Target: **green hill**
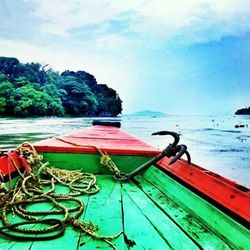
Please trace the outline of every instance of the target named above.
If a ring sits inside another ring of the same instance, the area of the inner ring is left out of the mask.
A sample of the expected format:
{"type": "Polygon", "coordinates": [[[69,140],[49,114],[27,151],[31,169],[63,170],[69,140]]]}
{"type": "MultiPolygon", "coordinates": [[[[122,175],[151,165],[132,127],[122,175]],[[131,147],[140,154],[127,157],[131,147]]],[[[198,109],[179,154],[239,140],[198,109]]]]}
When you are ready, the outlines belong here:
{"type": "Polygon", "coordinates": [[[56,72],[50,68],[48,69],[47,65],[43,66],[38,63],[20,63],[18,59],[9,57],[0,57],[0,115],[13,116],[46,116],[50,115],[59,116],[69,115],[80,116],[116,116],[122,112],[122,102],[117,92],[105,84],[98,84],[94,76],[84,71],[71,71],[67,70],[61,73],[56,72]]]}
{"type": "Polygon", "coordinates": [[[240,109],[235,112],[236,115],[250,115],[250,107],[246,108],[240,109]]]}

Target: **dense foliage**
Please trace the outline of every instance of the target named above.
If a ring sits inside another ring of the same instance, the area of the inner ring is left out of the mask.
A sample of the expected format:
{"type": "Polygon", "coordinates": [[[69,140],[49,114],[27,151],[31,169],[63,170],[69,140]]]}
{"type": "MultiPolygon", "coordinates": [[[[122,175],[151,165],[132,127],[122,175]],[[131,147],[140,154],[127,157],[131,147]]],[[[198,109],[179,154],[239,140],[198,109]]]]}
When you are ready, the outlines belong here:
{"type": "Polygon", "coordinates": [[[110,88],[105,84],[98,84],[94,76],[84,71],[65,71],[60,74],[50,69],[46,70],[47,65],[43,66],[38,63],[28,63],[24,64],[19,62],[17,58],[0,57],[0,115],[27,116],[39,116],[50,115],[61,116],[65,115],[86,116],[115,116],[121,113],[122,109],[122,102],[117,93],[114,89],[110,88]]]}
{"type": "Polygon", "coordinates": [[[240,109],[235,112],[236,115],[250,115],[250,106],[247,108],[240,109]]]}

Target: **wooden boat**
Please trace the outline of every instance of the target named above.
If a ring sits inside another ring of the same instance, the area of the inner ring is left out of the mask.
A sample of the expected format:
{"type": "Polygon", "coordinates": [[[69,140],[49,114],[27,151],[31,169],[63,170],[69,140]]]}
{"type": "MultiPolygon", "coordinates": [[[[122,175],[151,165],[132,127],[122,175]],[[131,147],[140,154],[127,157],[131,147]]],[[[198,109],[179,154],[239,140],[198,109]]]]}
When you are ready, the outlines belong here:
{"type": "MultiPolygon", "coordinates": [[[[116,127],[97,125],[79,131],[35,143],[35,148],[39,155],[43,155],[43,162],[49,162],[50,166],[73,171],[81,169],[81,171],[94,174],[100,191],[92,195],[81,194],[78,198],[84,203],[84,208],[77,221],[90,222],[99,227],[93,227],[93,232],[82,231],[69,225],[60,224],[58,219],[60,215],[54,214],[40,216],[45,222],[32,222],[29,228],[41,228],[57,224],[55,231],[49,232],[42,237],[37,234],[33,235],[15,231],[16,225],[12,227],[5,224],[0,228],[0,249],[22,250],[49,249],[108,249],[112,248],[121,249],[250,249],[250,193],[249,189],[225,178],[179,158],[174,164],[168,165],[174,157],[159,157],[154,164],[153,159],[163,152],[130,135],[116,127]],[[110,168],[116,167],[125,174],[118,176],[100,163],[100,158],[106,159],[110,168]],[[130,172],[135,173],[131,178],[126,178],[130,172]],[[110,238],[98,237],[102,235],[115,236],[110,238]],[[139,171],[134,171],[141,166],[145,167],[139,171]],[[150,160],[152,164],[147,164],[150,160]]],[[[23,158],[24,153],[18,151],[4,152],[0,158],[0,166],[2,178],[1,189],[5,180],[5,192],[2,192],[2,209],[7,201],[11,202],[7,192],[21,178],[29,178],[32,164],[28,160],[23,158]]],[[[28,211],[54,210],[56,208],[48,204],[52,199],[36,204],[25,203],[22,207],[28,211]]],[[[13,224],[25,221],[18,215],[12,215],[11,211],[6,210],[6,215],[13,224]]],[[[65,191],[64,185],[55,181],[56,189],[59,193],[65,191]]],[[[63,201],[66,207],[75,206],[74,200],[69,202],[63,201]]],[[[68,223],[69,224],[73,221],[72,216],[68,223]]]]}

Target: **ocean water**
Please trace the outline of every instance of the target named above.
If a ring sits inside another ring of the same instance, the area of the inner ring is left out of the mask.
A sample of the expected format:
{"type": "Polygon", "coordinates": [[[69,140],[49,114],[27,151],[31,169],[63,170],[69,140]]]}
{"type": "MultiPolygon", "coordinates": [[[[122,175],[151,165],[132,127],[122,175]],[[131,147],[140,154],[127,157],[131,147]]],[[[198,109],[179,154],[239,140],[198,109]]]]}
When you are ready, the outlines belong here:
{"type": "MultiPolygon", "coordinates": [[[[191,155],[192,162],[205,168],[237,182],[238,183],[250,187],[250,116],[216,115],[168,115],[164,117],[124,116],[116,119],[121,121],[123,129],[160,149],[162,149],[172,142],[172,138],[168,136],[151,136],[152,132],[163,130],[175,131],[181,134],[180,144],[186,144],[191,155]],[[235,125],[245,125],[240,128],[235,128],[235,125]]],[[[44,118],[27,118],[23,119],[5,118],[0,118],[0,150],[13,148],[25,141],[33,142],[86,127],[91,125],[93,118],[66,118],[46,117],[44,118]]]]}

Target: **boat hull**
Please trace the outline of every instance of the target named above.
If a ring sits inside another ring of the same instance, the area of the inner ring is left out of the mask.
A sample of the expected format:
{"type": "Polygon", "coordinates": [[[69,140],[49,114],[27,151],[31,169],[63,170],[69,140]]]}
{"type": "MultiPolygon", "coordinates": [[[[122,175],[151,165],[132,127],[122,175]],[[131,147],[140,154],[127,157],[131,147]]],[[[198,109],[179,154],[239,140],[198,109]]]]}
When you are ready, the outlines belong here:
{"type": "MultiPolygon", "coordinates": [[[[43,155],[45,161],[49,161],[51,165],[59,168],[73,170],[80,169],[85,172],[90,172],[96,174],[100,192],[92,196],[81,195],[80,197],[85,207],[80,219],[86,221],[90,221],[99,226],[99,233],[106,235],[112,235],[122,231],[121,235],[111,242],[119,249],[248,249],[250,233],[249,228],[249,190],[233,182],[193,164],[189,165],[185,160],[179,160],[172,166],[168,165],[170,159],[164,158],[130,181],[120,182],[115,180],[110,170],[101,165],[100,160],[102,154],[107,154],[121,171],[128,173],[158,154],[159,150],[117,128],[97,126],[88,129],[39,142],[35,146],[38,153],[43,155]]],[[[63,237],[54,240],[42,242],[18,242],[2,238],[0,242],[0,249],[76,249],[87,249],[108,248],[107,242],[97,240],[69,227],[63,237]]],[[[11,159],[24,173],[25,169],[16,152],[11,152],[11,157],[6,155],[0,157],[0,164],[3,176],[7,180],[16,172],[11,159]]],[[[37,204],[31,208],[35,210],[44,209],[51,209],[48,204],[37,204]]],[[[63,192],[63,188],[59,185],[56,191],[63,192]]],[[[18,221],[18,217],[13,220],[18,221]]]]}

